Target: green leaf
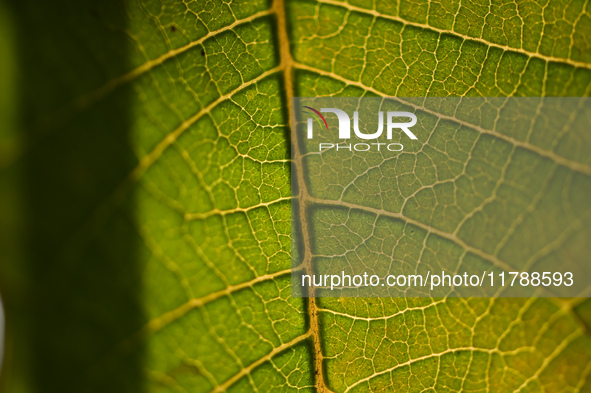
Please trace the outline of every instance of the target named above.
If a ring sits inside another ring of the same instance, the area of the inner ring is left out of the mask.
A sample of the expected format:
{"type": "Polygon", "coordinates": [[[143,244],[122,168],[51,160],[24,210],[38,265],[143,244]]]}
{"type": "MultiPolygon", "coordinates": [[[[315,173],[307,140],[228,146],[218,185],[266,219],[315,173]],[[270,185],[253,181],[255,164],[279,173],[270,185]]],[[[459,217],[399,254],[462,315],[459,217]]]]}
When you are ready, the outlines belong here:
{"type": "MultiPolygon", "coordinates": [[[[587,96],[591,90],[591,7],[587,1],[502,3],[363,0],[203,2],[143,1],[48,2],[25,0],[2,3],[0,35],[13,50],[2,59],[0,105],[7,117],[0,120],[0,287],[7,311],[7,347],[0,386],[6,391],[205,392],[231,391],[570,392],[591,390],[590,303],[583,299],[539,299],[293,298],[290,285],[291,244],[289,106],[293,96],[587,96]]],[[[431,134],[419,154],[402,154],[391,164],[398,184],[385,200],[363,194],[362,178],[345,197],[360,211],[369,208],[395,213],[404,239],[396,248],[398,259],[475,257],[486,256],[508,262],[547,258],[557,261],[589,255],[590,134],[524,135],[509,130],[493,134],[451,121],[449,126],[431,134]],[[512,211],[506,201],[518,202],[512,211]]]]}

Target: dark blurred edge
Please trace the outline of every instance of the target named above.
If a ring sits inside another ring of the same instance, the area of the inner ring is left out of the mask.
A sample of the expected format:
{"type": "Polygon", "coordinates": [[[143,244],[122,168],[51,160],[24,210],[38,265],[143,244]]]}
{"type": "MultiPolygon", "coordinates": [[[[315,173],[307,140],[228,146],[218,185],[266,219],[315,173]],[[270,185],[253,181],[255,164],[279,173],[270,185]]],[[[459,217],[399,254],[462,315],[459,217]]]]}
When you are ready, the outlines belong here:
{"type": "MultiPolygon", "coordinates": [[[[138,237],[133,215],[133,198],[128,198],[108,216],[99,210],[123,181],[137,162],[129,146],[129,128],[130,89],[122,87],[87,108],[77,108],[79,99],[130,69],[127,58],[129,41],[124,31],[127,22],[124,2],[113,0],[74,1],[6,0],[2,7],[13,21],[18,75],[18,110],[19,136],[23,150],[14,161],[0,168],[0,182],[18,175],[18,181],[4,182],[4,188],[12,192],[19,187],[22,216],[14,226],[22,226],[23,230],[16,246],[20,252],[0,252],[0,287],[6,310],[7,333],[4,366],[0,379],[0,390],[4,392],[97,392],[142,392],[144,381],[141,350],[121,351],[121,343],[145,323],[141,305],[141,283],[137,257],[138,237]]],[[[1,220],[3,235],[19,229],[11,227],[10,220],[1,220]]],[[[0,206],[0,214],[9,215],[14,206],[0,206]]]]}

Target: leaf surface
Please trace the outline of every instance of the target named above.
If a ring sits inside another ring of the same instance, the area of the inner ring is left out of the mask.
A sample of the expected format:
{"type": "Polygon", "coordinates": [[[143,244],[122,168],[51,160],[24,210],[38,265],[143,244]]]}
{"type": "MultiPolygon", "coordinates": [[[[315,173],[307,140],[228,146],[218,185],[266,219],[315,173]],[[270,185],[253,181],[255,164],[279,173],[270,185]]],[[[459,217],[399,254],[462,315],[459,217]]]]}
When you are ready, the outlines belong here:
{"type": "MultiPolygon", "coordinates": [[[[31,356],[6,358],[19,371],[9,387],[28,386],[32,392],[49,385],[87,391],[263,392],[267,391],[402,392],[574,392],[590,390],[591,342],[587,328],[588,304],[580,300],[526,299],[292,298],[290,284],[291,210],[289,130],[290,101],[293,96],[588,96],[591,88],[591,18],[588,1],[465,3],[456,1],[276,1],[270,4],[264,1],[218,2],[131,1],[78,4],[64,16],[47,4],[12,5],[11,11],[20,29],[25,138],[7,137],[7,144],[21,146],[4,168],[2,181],[9,185],[15,171],[26,175],[28,237],[35,246],[28,256],[30,271],[12,273],[33,289],[34,301],[6,283],[9,312],[22,298],[32,315],[21,318],[46,330],[15,335],[15,343],[31,340],[31,356]]],[[[350,223],[354,232],[374,224],[378,210],[398,243],[392,250],[397,260],[493,258],[510,264],[542,259],[581,258],[589,254],[590,133],[522,134],[508,130],[492,133],[449,119],[449,124],[429,136],[418,154],[402,154],[388,163],[330,164],[339,181],[338,197],[351,205],[346,212],[318,203],[318,209],[350,223]],[[363,186],[375,176],[396,183],[387,196],[363,186]]],[[[322,237],[317,228],[306,228],[311,237],[322,237]]]]}

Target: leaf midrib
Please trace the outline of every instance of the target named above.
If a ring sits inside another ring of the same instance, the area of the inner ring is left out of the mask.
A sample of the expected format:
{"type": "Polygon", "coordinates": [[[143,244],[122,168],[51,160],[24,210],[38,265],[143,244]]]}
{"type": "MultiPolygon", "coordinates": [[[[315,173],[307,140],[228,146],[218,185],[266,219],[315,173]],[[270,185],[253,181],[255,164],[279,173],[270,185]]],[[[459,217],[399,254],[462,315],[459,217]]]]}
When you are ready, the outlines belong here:
{"type": "MultiPolygon", "coordinates": [[[[294,61],[290,49],[290,44],[285,5],[284,0],[274,0],[273,6],[277,19],[278,41],[280,56],[280,65],[283,69],[285,95],[284,99],[288,114],[288,122],[292,117],[292,100],[295,96],[293,74],[294,61]]],[[[326,393],[330,392],[325,379],[323,363],[323,357],[318,308],[313,286],[307,296],[306,309],[309,325],[309,332],[312,342],[314,370],[314,376],[316,391],[320,393],[326,393]]],[[[310,243],[310,235],[308,226],[306,222],[307,212],[307,206],[304,202],[298,209],[300,226],[304,244],[304,252],[302,265],[304,270],[307,274],[313,274],[311,251],[309,247],[310,243]]],[[[295,167],[301,167],[302,156],[299,150],[299,144],[290,144],[295,167]]],[[[302,171],[297,171],[297,176],[300,192],[308,195],[302,171]]]]}

